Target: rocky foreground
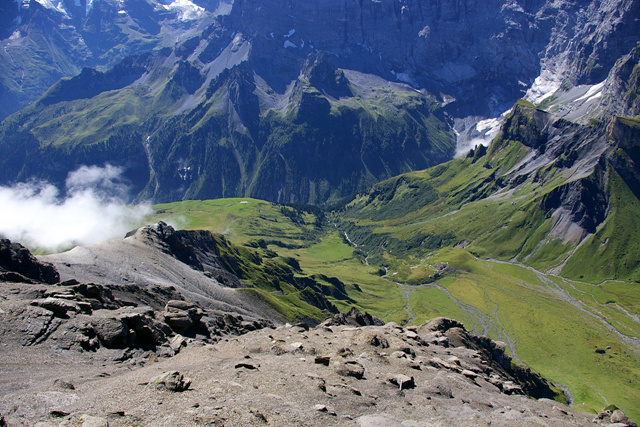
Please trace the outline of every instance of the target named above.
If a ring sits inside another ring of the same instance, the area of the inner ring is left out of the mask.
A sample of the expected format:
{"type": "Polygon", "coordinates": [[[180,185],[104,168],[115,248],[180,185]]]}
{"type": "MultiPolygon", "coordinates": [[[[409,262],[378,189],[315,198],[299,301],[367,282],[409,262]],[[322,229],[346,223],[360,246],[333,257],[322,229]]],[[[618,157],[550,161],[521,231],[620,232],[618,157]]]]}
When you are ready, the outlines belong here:
{"type": "Polygon", "coordinates": [[[311,328],[304,323],[276,327],[268,321],[246,319],[239,315],[213,313],[186,299],[174,288],[85,284],[72,281],[60,282],[57,270],[38,261],[22,246],[2,239],[0,246],[0,426],[249,426],[253,425],[292,426],[428,427],[433,426],[553,426],[636,425],[614,406],[596,416],[578,413],[555,400],[563,396],[544,379],[528,369],[514,365],[501,343],[470,335],[458,321],[441,318],[407,329],[353,310],[311,328]]]}
{"type": "Polygon", "coordinates": [[[35,363],[36,371],[32,374],[22,365],[31,359],[3,359],[2,392],[0,403],[7,425],[68,426],[231,426],[254,425],[290,426],[423,426],[569,426],[595,426],[594,422],[619,425],[631,425],[620,411],[610,412],[595,420],[593,415],[576,413],[566,406],[551,399],[535,400],[525,394],[544,391],[547,383],[524,370],[514,371],[499,345],[486,339],[470,336],[457,322],[440,318],[419,327],[403,328],[394,324],[359,326],[325,324],[312,329],[302,325],[259,330],[212,345],[193,340],[174,357],[150,357],[135,366],[124,361],[96,364],[96,356],[62,352],[35,363]],[[22,371],[20,380],[11,372],[22,371]]]}

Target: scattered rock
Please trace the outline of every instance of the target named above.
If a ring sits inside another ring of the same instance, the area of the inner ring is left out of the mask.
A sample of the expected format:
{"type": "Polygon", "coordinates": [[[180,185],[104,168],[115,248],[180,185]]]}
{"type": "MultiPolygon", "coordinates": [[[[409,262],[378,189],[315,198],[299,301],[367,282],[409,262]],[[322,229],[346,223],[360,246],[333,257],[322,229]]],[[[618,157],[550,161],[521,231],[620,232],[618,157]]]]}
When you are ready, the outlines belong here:
{"type": "Polygon", "coordinates": [[[187,346],[187,342],[182,335],[178,334],[177,334],[170,340],[169,344],[170,348],[177,354],[181,349],[187,346]]]}
{"type": "Polygon", "coordinates": [[[375,334],[370,338],[369,343],[371,345],[377,347],[385,348],[389,348],[389,343],[387,339],[379,335],[375,334]]]}
{"type": "Polygon", "coordinates": [[[342,376],[349,376],[354,377],[358,379],[362,379],[364,377],[365,369],[363,365],[358,362],[354,361],[346,361],[346,362],[339,364],[336,370],[337,373],[342,376]]]}
{"type": "Polygon", "coordinates": [[[445,378],[444,379],[442,375],[438,375],[431,381],[427,383],[426,388],[426,392],[429,394],[435,395],[451,399],[454,397],[452,390],[445,378]]]}
{"type": "Polygon", "coordinates": [[[149,384],[153,386],[157,389],[162,390],[162,389],[174,392],[181,392],[187,390],[190,386],[192,382],[191,378],[184,377],[183,374],[178,371],[169,371],[151,379],[149,384]]]}
{"type": "Polygon", "coordinates": [[[478,374],[470,370],[466,369],[462,370],[461,374],[468,378],[473,379],[477,378],[478,376],[478,374]]]}
{"type": "Polygon", "coordinates": [[[464,328],[463,324],[455,320],[443,317],[439,317],[429,321],[423,325],[419,329],[419,333],[430,331],[432,332],[437,331],[444,332],[450,329],[455,327],[460,328],[464,328]]]}
{"type": "Polygon", "coordinates": [[[418,334],[416,332],[409,330],[408,329],[405,333],[405,336],[409,339],[416,339],[418,338],[418,334]]]}
{"type": "Polygon", "coordinates": [[[174,331],[179,332],[187,331],[199,323],[203,315],[203,311],[194,303],[186,301],[176,300],[171,300],[167,302],[163,315],[164,320],[174,331]]]}
{"type": "Polygon", "coordinates": [[[326,365],[324,366],[329,366],[331,358],[330,356],[316,356],[314,360],[314,363],[319,364],[326,365]]]}
{"type": "Polygon", "coordinates": [[[517,384],[516,384],[512,381],[506,381],[502,383],[501,390],[506,394],[510,395],[515,394],[520,394],[518,395],[524,394],[524,392],[521,386],[517,384]]]}
{"type": "Polygon", "coordinates": [[[260,421],[264,423],[268,423],[268,421],[266,417],[262,412],[257,409],[252,409],[254,408],[250,409],[250,413],[256,418],[260,421]]]}
{"type": "Polygon", "coordinates": [[[409,360],[407,364],[410,368],[418,370],[421,370],[421,364],[418,362],[414,360],[409,360]]]}
{"type": "Polygon", "coordinates": [[[104,317],[95,319],[94,324],[97,335],[104,346],[108,348],[120,348],[126,346],[128,334],[128,329],[126,324],[122,320],[115,317],[104,317]]]}
{"type": "Polygon", "coordinates": [[[339,388],[345,389],[349,391],[355,395],[361,396],[362,392],[359,390],[347,384],[339,383],[335,383],[337,384],[329,384],[329,386],[339,388]]]}
{"type": "Polygon", "coordinates": [[[636,423],[628,418],[625,413],[614,405],[609,405],[600,412],[593,420],[594,423],[620,426],[637,427],[636,423]]]}
{"type": "Polygon", "coordinates": [[[310,327],[309,326],[306,322],[300,322],[294,325],[294,326],[305,331],[309,331],[310,327]]]}
{"type": "Polygon", "coordinates": [[[73,384],[60,379],[56,379],[53,383],[54,387],[55,387],[61,390],[75,390],[75,386],[73,384]]]}
{"type": "Polygon", "coordinates": [[[384,322],[368,313],[364,313],[364,314],[354,307],[349,312],[336,314],[334,317],[326,321],[321,325],[326,326],[337,326],[341,325],[356,326],[369,326],[371,325],[380,326],[384,325],[384,322]]]}
{"type": "Polygon", "coordinates": [[[31,304],[51,311],[58,315],[67,316],[67,312],[78,313],[82,311],[81,307],[75,302],[64,299],[58,298],[49,297],[42,299],[37,299],[32,301],[31,304]]]}
{"type": "Polygon", "coordinates": [[[399,387],[400,390],[408,389],[410,388],[414,388],[415,386],[414,378],[403,374],[393,374],[386,379],[391,383],[399,387]]]}
{"type": "Polygon", "coordinates": [[[629,419],[624,412],[618,409],[614,410],[610,417],[611,423],[623,423],[629,425],[630,420],[629,419]]]}
{"type": "Polygon", "coordinates": [[[235,365],[235,369],[245,368],[246,369],[253,370],[257,370],[258,368],[259,367],[255,365],[250,363],[244,362],[240,362],[235,365]]]}

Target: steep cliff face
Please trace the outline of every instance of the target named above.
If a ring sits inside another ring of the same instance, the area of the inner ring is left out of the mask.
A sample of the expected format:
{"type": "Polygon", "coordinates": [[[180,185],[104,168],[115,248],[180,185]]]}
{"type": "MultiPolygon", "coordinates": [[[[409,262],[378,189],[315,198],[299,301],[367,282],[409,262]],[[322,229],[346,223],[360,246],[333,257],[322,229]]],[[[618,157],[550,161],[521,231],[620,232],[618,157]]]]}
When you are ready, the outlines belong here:
{"type": "Polygon", "coordinates": [[[631,117],[640,115],[640,46],[633,48],[629,54],[622,57],[618,60],[604,83],[602,91],[602,98],[598,107],[601,115],[609,115],[614,114],[631,117]]]}
{"type": "Polygon", "coordinates": [[[541,6],[531,2],[512,2],[508,4],[499,1],[454,3],[437,0],[425,1],[375,1],[344,2],[335,0],[321,3],[278,1],[268,6],[256,1],[237,1],[228,19],[243,33],[269,35],[299,54],[318,49],[332,54],[338,66],[377,74],[389,80],[405,81],[419,88],[451,95],[457,99],[455,110],[459,112],[472,111],[487,114],[504,110],[505,98],[520,97],[523,87],[521,81],[528,85],[539,72],[538,55],[548,39],[548,29],[542,29],[537,25],[535,15],[541,6]],[[469,102],[479,97],[489,101],[483,105],[469,106],[469,102]],[[277,9],[279,18],[272,19],[277,9]]]}

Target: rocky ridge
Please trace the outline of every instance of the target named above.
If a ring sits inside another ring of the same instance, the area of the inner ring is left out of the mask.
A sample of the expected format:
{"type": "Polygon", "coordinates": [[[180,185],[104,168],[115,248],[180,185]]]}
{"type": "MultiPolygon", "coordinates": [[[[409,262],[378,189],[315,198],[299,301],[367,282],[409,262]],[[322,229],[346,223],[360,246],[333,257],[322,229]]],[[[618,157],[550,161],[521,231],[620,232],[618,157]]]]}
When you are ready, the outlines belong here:
{"type": "MultiPolygon", "coordinates": [[[[23,270],[22,265],[16,266],[10,260],[16,256],[0,258],[1,268],[14,274],[3,274],[2,282],[3,321],[0,333],[8,343],[25,347],[34,346],[45,343],[56,351],[69,350],[94,353],[103,349],[115,360],[125,360],[153,354],[160,356],[169,356],[178,352],[189,338],[205,342],[213,342],[228,334],[237,334],[265,327],[271,323],[254,315],[246,319],[234,311],[205,310],[195,302],[185,300],[183,295],[173,286],[126,284],[109,284],[81,283],[74,279],[47,282],[33,277],[26,277],[12,269],[23,270]]],[[[27,249],[16,243],[9,243],[3,253],[21,254],[30,267],[58,274],[50,264],[43,264],[33,257],[27,249]]]]}

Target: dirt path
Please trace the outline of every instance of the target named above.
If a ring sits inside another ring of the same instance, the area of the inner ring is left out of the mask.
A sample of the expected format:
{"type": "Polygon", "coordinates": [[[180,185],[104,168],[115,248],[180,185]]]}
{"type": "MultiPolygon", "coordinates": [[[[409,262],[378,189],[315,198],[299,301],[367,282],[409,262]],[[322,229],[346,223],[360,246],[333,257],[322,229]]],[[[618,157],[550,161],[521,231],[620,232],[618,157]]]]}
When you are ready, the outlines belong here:
{"type": "MultiPolygon", "coordinates": [[[[532,267],[514,262],[491,259],[490,262],[512,265],[521,267],[533,272],[540,281],[554,294],[561,299],[567,302],[579,310],[597,320],[608,329],[615,333],[620,339],[628,344],[636,353],[640,353],[640,339],[626,335],[621,332],[614,326],[597,310],[586,305],[581,301],[573,297],[563,289],[555,282],[549,278],[549,275],[537,270],[532,267]]],[[[565,279],[559,276],[551,275],[552,276],[563,280],[565,279]]],[[[630,314],[625,311],[622,314],[630,314]]],[[[635,320],[633,316],[628,317],[635,320]]]]}

